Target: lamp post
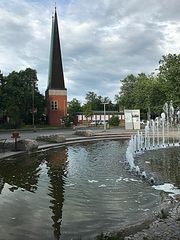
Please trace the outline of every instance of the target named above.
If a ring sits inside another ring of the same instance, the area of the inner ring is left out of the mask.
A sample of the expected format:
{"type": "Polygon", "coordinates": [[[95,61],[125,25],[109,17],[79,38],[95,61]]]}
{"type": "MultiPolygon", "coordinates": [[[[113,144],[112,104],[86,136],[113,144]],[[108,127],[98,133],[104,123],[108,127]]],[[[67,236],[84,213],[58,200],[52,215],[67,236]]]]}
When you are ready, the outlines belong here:
{"type": "Polygon", "coordinates": [[[35,131],[35,115],[34,100],[34,95],[35,85],[35,81],[33,77],[32,79],[32,119],[33,131],[35,131]]]}
{"type": "Polygon", "coordinates": [[[106,131],[106,124],[105,120],[106,116],[106,107],[105,109],[106,104],[109,104],[105,102],[101,104],[105,105],[104,106],[104,131],[106,131]]]}

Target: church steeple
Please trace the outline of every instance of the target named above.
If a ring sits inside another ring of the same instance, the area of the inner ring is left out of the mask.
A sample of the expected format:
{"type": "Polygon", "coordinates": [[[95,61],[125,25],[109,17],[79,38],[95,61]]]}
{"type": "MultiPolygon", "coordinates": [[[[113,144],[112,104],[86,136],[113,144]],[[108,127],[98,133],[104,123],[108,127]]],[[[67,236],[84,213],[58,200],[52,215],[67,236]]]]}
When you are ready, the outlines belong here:
{"type": "Polygon", "coordinates": [[[62,124],[63,118],[67,116],[67,90],[65,87],[64,77],[63,70],[61,52],[59,33],[57,16],[56,7],[55,8],[55,13],[52,20],[51,46],[50,49],[49,69],[48,84],[46,92],[47,108],[47,113],[48,121],[49,125],[56,126],[58,126],[62,124]]]}
{"type": "Polygon", "coordinates": [[[59,89],[64,90],[65,88],[64,78],[62,60],[61,51],[59,34],[58,23],[56,8],[55,6],[55,11],[54,15],[52,19],[52,27],[51,42],[50,53],[49,70],[48,85],[48,89],[59,89]]]}

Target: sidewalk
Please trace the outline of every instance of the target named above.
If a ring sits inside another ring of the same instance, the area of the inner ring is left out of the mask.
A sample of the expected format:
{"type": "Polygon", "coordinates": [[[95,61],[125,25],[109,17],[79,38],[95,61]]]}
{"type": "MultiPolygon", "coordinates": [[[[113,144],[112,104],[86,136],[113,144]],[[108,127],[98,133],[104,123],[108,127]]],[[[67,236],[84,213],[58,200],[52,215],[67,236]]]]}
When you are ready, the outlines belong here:
{"type": "MultiPolygon", "coordinates": [[[[137,131],[131,131],[120,128],[115,128],[107,129],[105,132],[104,129],[98,128],[94,129],[90,128],[85,128],[85,130],[92,130],[95,134],[95,136],[89,137],[85,137],[77,135],[75,135],[75,130],[71,129],[50,130],[37,130],[36,132],[28,131],[19,131],[20,139],[29,139],[36,140],[37,136],[50,135],[60,134],[65,136],[66,140],[65,142],[59,143],[53,143],[39,142],[39,146],[38,148],[39,150],[44,149],[61,146],[67,144],[71,144],[75,142],[81,142],[97,140],[103,140],[107,138],[110,140],[111,139],[124,138],[129,139],[129,137],[137,131]]],[[[18,155],[25,152],[21,151],[7,151],[7,150],[4,152],[0,152],[0,159],[2,159],[18,155]]],[[[0,138],[2,139],[12,140],[11,135],[13,135],[9,132],[1,132],[0,134],[0,138]]]]}

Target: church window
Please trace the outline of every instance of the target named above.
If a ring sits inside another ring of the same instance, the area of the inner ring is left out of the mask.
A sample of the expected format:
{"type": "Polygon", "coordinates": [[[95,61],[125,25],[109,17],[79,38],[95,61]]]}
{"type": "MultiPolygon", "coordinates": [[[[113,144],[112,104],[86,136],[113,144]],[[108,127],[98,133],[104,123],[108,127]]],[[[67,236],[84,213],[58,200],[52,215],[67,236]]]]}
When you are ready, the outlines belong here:
{"type": "Polygon", "coordinates": [[[58,108],[58,102],[56,101],[51,101],[51,110],[57,110],[58,108]]]}

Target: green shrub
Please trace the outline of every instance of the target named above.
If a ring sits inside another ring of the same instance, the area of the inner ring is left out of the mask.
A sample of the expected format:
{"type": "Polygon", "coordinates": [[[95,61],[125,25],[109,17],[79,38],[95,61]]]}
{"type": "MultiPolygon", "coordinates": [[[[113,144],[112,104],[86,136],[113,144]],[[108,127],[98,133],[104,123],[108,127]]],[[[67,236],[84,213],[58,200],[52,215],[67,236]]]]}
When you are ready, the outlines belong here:
{"type": "Polygon", "coordinates": [[[120,117],[116,116],[113,115],[109,120],[109,124],[112,126],[119,126],[119,118],[120,117]]]}

